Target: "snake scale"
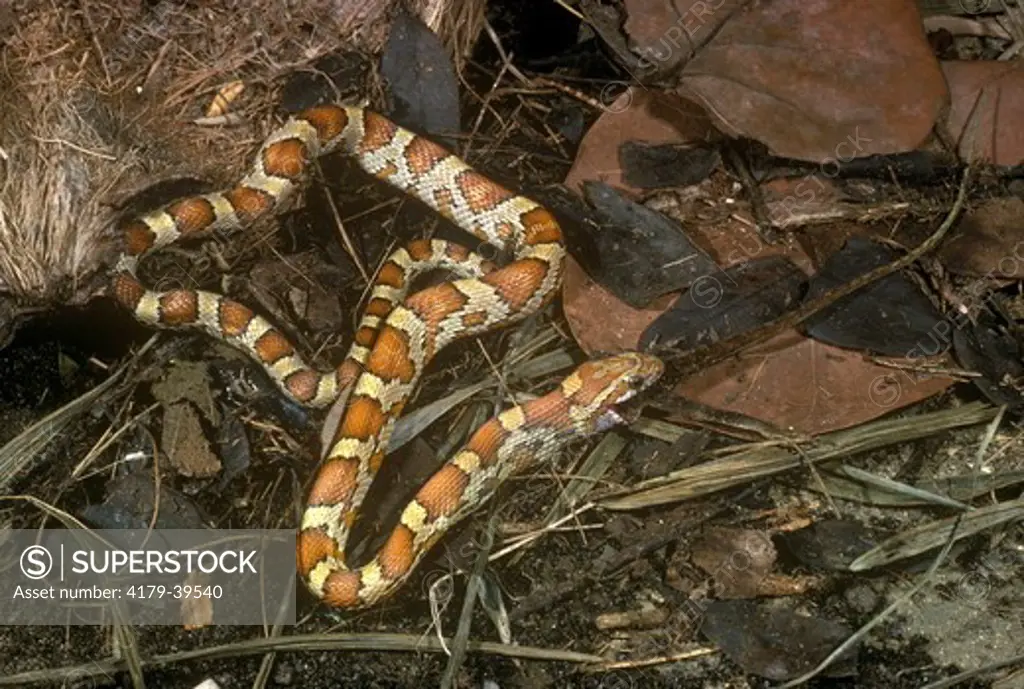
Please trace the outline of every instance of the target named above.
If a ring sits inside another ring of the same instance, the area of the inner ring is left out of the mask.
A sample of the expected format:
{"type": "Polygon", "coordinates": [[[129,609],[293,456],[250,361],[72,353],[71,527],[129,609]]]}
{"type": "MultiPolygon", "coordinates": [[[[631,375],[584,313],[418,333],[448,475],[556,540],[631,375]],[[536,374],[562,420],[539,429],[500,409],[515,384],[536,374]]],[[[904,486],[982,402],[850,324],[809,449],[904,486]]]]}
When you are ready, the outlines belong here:
{"type": "Polygon", "coordinates": [[[392,429],[431,359],[450,342],[516,323],[551,302],[559,288],[565,251],[562,232],[553,215],[542,206],[495,183],[440,146],[365,108],[322,104],[294,115],[264,141],[250,172],[230,190],[184,198],[128,222],[124,229],[124,248],[114,269],[110,293],[141,322],[159,328],[198,329],[237,347],[258,362],[287,397],[310,407],[322,407],[347,394],[344,413],[312,485],[298,536],[297,570],[311,592],[332,606],[361,609],[396,591],[444,531],[492,496],[506,477],[554,456],[569,440],[601,432],[623,421],[614,407],[651,385],[663,373],[661,361],[645,354],[627,353],[583,363],[547,395],[506,410],[480,427],[465,446],[432,475],[405,507],[385,543],[365,566],[353,569],[346,564],[346,542],[367,491],[381,465],[392,429]],[[348,355],[334,371],[321,372],[306,364],[281,331],[247,307],[221,295],[188,288],[159,292],[146,288],[135,275],[141,256],[178,240],[216,230],[240,230],[279,207],[300,187],[314,159],[337,149],[354,159],[362,169],[422,202],[475,237],[510,253],[512,259],[501,268],[456,243],[418,240],[391,254],[381,267],[348,355]],[[453,279],[410,294],[409,286],[418,274],[440,268],[453,272],[453,279]]]}

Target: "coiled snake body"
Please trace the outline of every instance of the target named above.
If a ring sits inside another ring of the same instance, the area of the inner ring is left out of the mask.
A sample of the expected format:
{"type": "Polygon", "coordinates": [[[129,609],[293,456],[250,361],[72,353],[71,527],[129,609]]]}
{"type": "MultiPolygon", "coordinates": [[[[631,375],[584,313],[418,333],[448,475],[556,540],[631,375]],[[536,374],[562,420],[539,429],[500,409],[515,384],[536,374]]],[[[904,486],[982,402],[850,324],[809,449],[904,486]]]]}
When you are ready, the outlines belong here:
{"type": "Polygon", "coordinates": [[[546,209],[484,177],[438,145],[362,108],[324,104],[295,115],[266,139],[249,174],[230,190],[182,199],[130,222],[124,232],[125,248],[114,271],[110,292],[142,322],[158,327],[200,329],[243,350],[261,364],[283,393],[303,404],[321,408],[347,393],[347,407],[311,488],[296,548],[299,572],[310,590],[331,605],[348,608],[369,606],[397,589],[432,545],[449,527],[490,497],[505,477],[552,456],[570,439],[596,433],[622,421],[613,407],[650,385],[663,372],[660,360],[636,352],[584,363],[548,395],[505,411],[482,426],[464,447],[427,481],[405,508],[388,539],[368,564],[354,569],[345,564],[347,537],[364,497],[383,460],[390,433],[428,363],[439,350],[456,339],[486,332],[519,321],[550,302],[559,287],[565,250],[559,225],[546,209]],[[239,230],[286,201],[303,181],[314,158],[340,148],[369,173],[412,195],[478,238],[512,253],[512,261],[500,268],[463,247],[443,241],[417,241],[393,253],[381,268],[349,354],[336,370],[321,373],[306,364],[281,332],[244,305],[217,294],[189,289],[150,291],[135,276],[136,263],[146,253],[180,239],[216,229],[239,230]],[[409,285],[417,274],[438,268],[451,269],[455,279],[409,294],[409,285]]]}

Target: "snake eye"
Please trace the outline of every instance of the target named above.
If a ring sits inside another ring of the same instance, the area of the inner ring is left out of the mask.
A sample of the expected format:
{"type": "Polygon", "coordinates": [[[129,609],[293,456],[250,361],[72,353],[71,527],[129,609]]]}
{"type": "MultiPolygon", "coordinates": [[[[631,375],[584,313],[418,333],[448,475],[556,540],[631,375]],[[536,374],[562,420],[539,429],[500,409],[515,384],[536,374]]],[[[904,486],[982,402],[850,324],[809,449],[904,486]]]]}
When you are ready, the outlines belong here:
{"type": "Polygon", "coordinates": [[[638,374],[632,374],[627,379],[627,384],[630,388],[634,389],[638,389],[643,387],[645,381],[644,377],[638,374]]]}

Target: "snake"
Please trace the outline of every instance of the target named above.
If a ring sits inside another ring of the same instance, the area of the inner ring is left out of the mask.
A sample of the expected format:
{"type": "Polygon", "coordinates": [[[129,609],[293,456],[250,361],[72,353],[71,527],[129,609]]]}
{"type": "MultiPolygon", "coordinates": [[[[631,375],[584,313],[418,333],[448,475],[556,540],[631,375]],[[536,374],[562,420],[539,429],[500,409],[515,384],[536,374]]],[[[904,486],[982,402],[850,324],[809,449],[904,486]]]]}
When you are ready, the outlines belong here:
{"type": "Polygon", "coordinates": [[[112,271],[109,293],[141,323],[158,328],[201,331],[233,346],[255,360],[287,398],[316,409],[344,400],[343,413],[312,482],[296,541],[297,569],[308,590],[333,608],[368,608],[395,592],[445,532],[491,498],[507,477],[554,458],[572,440],[600,433],[626,421],[617,407],[651,386],[663,373],[663,362],[647,353],[627,352],[583,362],[548,394],[507,409],[480,426],[465,444],[432,475],[403,507],[399,520],[367,563],[356,568],[347,564],[347,541],[371,483],[382,465],[390,435],[431,359],[451,342],[515,324],[552,302],[560,286],[566,251],[561,228],[553,214],[538,203],[495,182],[440,145],[365,107],[324,103],[294,114],[264,140],[248,173],[231,189],[182,198],[130,220],[122,226],[123,248],[112,271]],[[142,257],[174,242],[221,231],[242,230],[285,204],[305,182],[316,159],[336,150],[348,156],[367,173],[425,204],[466,232],[510,256],[502,267],[453,241],[416,240],[392,252],[380,266],[347,356],[335,369],[320,371],[306,362],[281,330],[246,306],[221,294],[188,288],[159,291],[146,287],[136,274],[142,257]],[[410,287],[419,274],[445,268],[452,279],[412,292],[410,287]]]}

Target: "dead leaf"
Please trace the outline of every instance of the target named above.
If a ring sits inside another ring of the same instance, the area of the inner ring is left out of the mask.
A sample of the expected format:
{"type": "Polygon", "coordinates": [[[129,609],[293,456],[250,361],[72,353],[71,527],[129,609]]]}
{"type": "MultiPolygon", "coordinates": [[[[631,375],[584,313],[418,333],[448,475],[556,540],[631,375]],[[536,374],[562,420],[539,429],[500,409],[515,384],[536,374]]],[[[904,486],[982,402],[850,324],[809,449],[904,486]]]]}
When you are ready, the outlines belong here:
{"type": "Polygon", "coordinates": [[[212,450],[197,413],[191,405],[183,402],[165,406],[160,447],[166,452],[171,463],[181,475],[189,477],[209,477],[217,474],[221,468],[221,461],[212,450]]]}
{"type": "Polygon", "coordinates": [[[717,364],[681,382],[676,389],[677,395],[723,410],[735,412],[806,434],[816,434],[854,426],[929,397],[948,388],[956,381],[942,376],[933,376],[881,366],[865,359],[861,353],[841,349],[812,340],[795,331],[789,331],[732,359],[717,364]]]}
{"type": "MultiPolygon", "coordinates": [[[[850,636],[852,630],[845,625],[823,618],[803,615],[778,605],[761,604],[745,601],[713,601],[706,606],[701,632],[720,648],[725,655],[745,671],[776,680],[790,679],[812,669],[850,636]]],[[[824,677],[850,676],[856,673],[858,646],[852,646],[821,672],[824,677]]]]}
{"type": "Polygon", "coordinates": [[[1017,61],[951,61],[940,64],[949,86],[951,102],[948,114],[938,125],[945,138],[955,145],[961,159],[967,162],[986,162],[998,165],[1016,165],[1024,161],[1024,125],[1021,120],[1024,109],[1024,72],[1017,61]]]}
{"type": "Polygon", "coordinates": [[[457,134],[460,130],[460,118],[458,80],[451,59],[440,38],[419,17],[402,10],[394,19],[389,37],[381,56],[381,74],[386,81],[392,105],[390,115],[397,123],[435,136],[457,134]]]}
{"type": "Polygon", "coordinates": [[[624,180],[619,150],[625,142],[644,142],[650,144],[706,142],[719,136],[711,126],[705,113],[693,103],[679,97],[655,91],[631,87],[621,94],[596,121],[581,141],[574,164],[564,181],[567,187],[579,190],[585,180],[602,181],[628,193],[637,194],[641,191],[630,186],[624,180]]]}
{"type": "Polygon", "coordinates": [[[679,94],[703,104],[720,129],[731,136],[749,137],[765,143],[774,154],[791,158],[839,163],[854,157],[910,151],[928,137],[947,96],[945,81],[923,32],[919,11],[913,1],[877,3],[840,0],[780,0],[755,4],[733,16],[683,69],[679,94]]]}
{"type": "Polygon", "coordinates": [[[565,261],[563,284],[563,309],[574,337],[586,353],[591,356],[636,349],[641,333],[677,298],[678,294],[663,295],[644,308],[634,309],[591,278],[570,255],[565,261]]]}
{"type": "Polygon", "coordinates": [[[711,2],[704,0],[624,0],[623,5],[627,18],[622,27],[630,39],[632,50],[641,56],[652,72],[661,73],[671,72],[696,52],[737,8],[743,6],[744,0],[715,0],[711,2]]]}
{"type": "Polygon", "coordinates": [[[692,562],[713,578],[715,584],[714,596],[721,599],[751,598],[759,595],[760,587],[773,570],[777,557],[777,552],[769,537],[765,533],[744,529],[710,528],[692,546],[692,562]]]}
{"type": "Polygon", "coordinates": [[[938,257],[950,272],[975,276],[1009,278],[1019,279],[1024,277],[1024,201],[1018,197],[1006,197],[980,200],[975,207],[965,212],[955,235],[943,243],[938,252],[938,257]]]}

